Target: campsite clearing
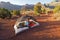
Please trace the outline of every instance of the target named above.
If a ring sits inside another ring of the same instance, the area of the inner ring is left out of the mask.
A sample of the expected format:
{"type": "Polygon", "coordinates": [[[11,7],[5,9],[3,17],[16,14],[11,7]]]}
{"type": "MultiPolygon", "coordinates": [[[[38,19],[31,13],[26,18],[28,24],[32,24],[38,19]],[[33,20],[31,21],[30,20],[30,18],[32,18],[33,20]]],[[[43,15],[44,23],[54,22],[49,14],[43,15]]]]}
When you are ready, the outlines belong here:
{"type": "Polygon", "coordinates": [[[4,19],[0,19],[0,40],[60,40],[60,21],[57,20],[53,18],[53,15],[52,17],[53,14],[49,14],[51,15],[43,15],[40,17],[35,17],[40,24],[41,25],[35,28],[30,29],[18,34],[19,35],[15,35],[14,33],[14,29],[13,28],[17,18],[11,19],[7,20],[9,19],[2,20],[4,19]]]}

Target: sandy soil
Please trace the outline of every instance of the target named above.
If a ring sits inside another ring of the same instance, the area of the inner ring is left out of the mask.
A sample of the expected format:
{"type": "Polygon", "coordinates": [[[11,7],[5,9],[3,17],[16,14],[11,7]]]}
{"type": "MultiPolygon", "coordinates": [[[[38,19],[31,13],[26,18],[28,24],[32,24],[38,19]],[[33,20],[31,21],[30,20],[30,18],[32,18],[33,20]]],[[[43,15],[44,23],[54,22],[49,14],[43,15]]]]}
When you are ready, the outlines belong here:
{"type": "Polygon", "coordinates": [[[0,19],[0,40],[60,40],[60,21],[58,21],[52,17],[52,14],[49,15],[45,16],[47,15],[43,15],[40,17],[35,17],[40,24],[41,25],[34,28],[27,30],[23,31],[25,32],[20,33],[17,35],[14,34],[14,30],[13,27],[15,23],[17,18],[13,18],[8,20],[9,19],[2,20],[4,19],[0,19]]]}

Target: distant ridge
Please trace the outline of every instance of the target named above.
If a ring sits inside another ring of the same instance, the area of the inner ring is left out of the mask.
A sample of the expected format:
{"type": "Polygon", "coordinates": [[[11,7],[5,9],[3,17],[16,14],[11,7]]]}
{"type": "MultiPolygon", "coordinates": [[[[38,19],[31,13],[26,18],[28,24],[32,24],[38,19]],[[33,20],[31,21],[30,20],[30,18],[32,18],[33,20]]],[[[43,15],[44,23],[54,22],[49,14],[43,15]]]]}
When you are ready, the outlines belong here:
{"type": "Polygon", "coordinates": [[[9,2],[2,2],[4,1],[0,2],[0,8],[5,8],[9,10],[20,10],[21,6],[12,4],[9,2]]]}
{"type": "Polygon", "coordinates": [[[45,6],[53,9],[54,8],[56,7],[54,6],[60,5],[60,0],[55,0],[50,3],[44,4],[45,6]]]}
{"type": "Polygon", "coordinates": [[[12,4],[9,2],[2,2],[4,1],[0,2],[0,8],[5,8],[9,10],[19,10],[25,6],[25,7],[29,9],[33,9],[34,5],[33,4],[23,5],[18,5],[12,4]]]}
{"type": "Polygon", "coordinates": [[[60,2],[60,0],[53,0],[53,2],[60,2]]]}

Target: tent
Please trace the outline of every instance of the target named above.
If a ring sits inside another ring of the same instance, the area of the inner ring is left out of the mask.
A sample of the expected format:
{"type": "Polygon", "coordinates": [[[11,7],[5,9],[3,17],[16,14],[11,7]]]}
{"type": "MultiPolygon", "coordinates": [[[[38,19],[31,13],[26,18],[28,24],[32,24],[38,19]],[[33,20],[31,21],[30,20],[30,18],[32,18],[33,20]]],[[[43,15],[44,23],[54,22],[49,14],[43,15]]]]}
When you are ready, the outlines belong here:
{"type": "Polygon", "coordinates": [[[35,21],[37,20],[31,16],[29,16],[25,15],[27,16],[23,16],[19,18],[18,18],[14,26],[15,34],[19,34],[18,33],[23,31],[29,29],[29,27],[20,27],[19,23],[20,24],[23,20],[24,21],[29,18],[35,21]],[[18,27],[19,25],[19,29],[18,27]]]}

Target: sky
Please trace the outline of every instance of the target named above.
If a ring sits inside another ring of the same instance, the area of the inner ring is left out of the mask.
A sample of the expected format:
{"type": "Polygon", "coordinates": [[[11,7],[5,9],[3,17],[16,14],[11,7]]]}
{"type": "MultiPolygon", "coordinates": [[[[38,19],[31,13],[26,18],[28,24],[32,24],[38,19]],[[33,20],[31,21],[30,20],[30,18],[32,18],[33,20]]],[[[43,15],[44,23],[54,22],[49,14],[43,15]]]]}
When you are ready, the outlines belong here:
{"type": "Polygon", "coordinates": [[[0,3],[2,1],[7,2],[11,2],[9,3],[20,5],[31,4],[36,4],[37,2],[41,2],[42,4],[52,2],[52,0],[0,0],[0,3]]]}

